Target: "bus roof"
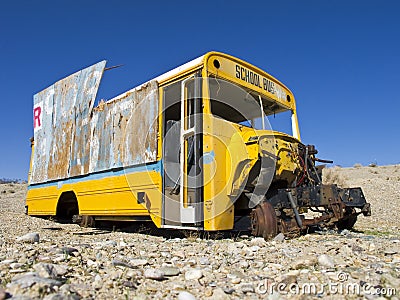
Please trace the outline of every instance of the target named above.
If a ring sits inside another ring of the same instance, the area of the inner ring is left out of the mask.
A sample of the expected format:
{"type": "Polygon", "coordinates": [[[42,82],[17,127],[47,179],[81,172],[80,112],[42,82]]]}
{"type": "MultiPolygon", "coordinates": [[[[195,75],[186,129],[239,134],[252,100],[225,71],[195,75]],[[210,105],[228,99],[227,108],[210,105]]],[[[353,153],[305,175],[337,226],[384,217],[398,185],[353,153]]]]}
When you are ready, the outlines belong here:
{"type": "Polygon", "coordinates": [[[189,73],[194,70],[203,66],[207,66],[207,62],[210,56],[214,56],[223,57],[227,59],[241,64],[247,66],[252,69],[273,81],[285,90],[291,95],[291,99],[293,100],[292,105],[294,101],[293,93],[281,82],[277,79],[265,71],[247,62],[233,56],[221,52],[211,51],[201,56],[196,58],[160,75],[141,84],[134,88],[112,98],[107,101],[108,102],[114,101],[121,98],[126,96],[129,92],[140,89],[151,81],[156,81],[159,85],[165,83],[182,74],[189,73]]]}

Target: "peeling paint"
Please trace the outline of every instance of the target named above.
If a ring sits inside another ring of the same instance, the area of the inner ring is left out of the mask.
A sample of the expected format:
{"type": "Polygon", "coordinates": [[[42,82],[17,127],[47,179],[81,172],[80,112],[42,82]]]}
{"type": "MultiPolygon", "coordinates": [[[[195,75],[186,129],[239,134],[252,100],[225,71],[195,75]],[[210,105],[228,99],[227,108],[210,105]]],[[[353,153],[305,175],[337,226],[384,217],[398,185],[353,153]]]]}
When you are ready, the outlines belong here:
{"type": "Polygon", "coordinates": [[[33,155],[31,180],[32,184],[68,178],[111,169],[147,163],[156,161],[157,154],[158,112],[158,86],[156,81],[151,81],[124,93],[106,102],[101,101],[97,107],[93,107],[106,62],[103,61],[73,74],[57,82],[34,96],[34,107],[40,106],[43,111],[41,117],[41,128],[35,128],[34,135],[35,146],[33,155]]]}

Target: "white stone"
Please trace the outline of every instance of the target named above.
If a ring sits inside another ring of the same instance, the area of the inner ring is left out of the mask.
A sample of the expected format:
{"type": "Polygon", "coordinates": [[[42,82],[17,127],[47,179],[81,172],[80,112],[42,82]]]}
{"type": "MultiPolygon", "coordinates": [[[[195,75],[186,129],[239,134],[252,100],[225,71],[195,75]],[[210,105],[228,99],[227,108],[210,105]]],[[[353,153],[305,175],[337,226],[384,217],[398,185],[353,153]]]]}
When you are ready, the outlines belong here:
{"type": "Polygon", "coordinates": [[[285,239],[285,237],[283,233],[279,233],[278,235],[273,238],[273,241],[278,242],[283,242],[285,239]]]}
{"type": "Polygon", "coordinates": [[[185,291],[183,291],[178,294],[178,300],[196,300],[196,297],[190,293],[185,291]]]}
{"type": "Polygon", "coordinates": [[[39,234],[35,232],[36,233],[28,233],[24,235],[17,238],[17,241],[29,243],[32,243],[39,242],[39,234]]]}
{"type": "Polygon", "coordinates": [[[163,272],[157,269],[151,268],[150,269],[146,269],[144,273],[144,277],[149,279],[160,280],[164,279],[165,277],[163,272]]]}
{"type": "Polygon", "coordinates": [[[329,268],[333,268],[335,265],[333,258],[325,254],[323,254],[318,257],[318,262],[320,266],[323,266],[329,268]]]}
{"type": "Polygon", "coordinates": [[[196,280],[200,279],[203,275],[203,274],[202,270],[198,269],[191,269],[187,271],[186,271],[185,275],[185,279],[188,280],[196,280]]]}
{"type": "Polygon", "coordinates": [[[135,267],[143,266],[148,264],[148,260],[144,259],[132,259],[129,261],[132,266],[135,267]]]}

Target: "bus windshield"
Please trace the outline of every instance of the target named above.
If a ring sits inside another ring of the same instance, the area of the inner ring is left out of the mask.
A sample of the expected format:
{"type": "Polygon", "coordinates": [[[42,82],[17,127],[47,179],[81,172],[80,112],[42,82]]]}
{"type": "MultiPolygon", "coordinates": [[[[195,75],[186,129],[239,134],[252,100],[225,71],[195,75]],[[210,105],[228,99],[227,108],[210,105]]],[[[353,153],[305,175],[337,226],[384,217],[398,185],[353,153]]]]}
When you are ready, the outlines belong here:
{"type": "Polygon", "coordinates": [[[211,108],[212,114],[225,120],[231,122],[256,129],[270,129],[277,130],[282,132],[289,133],[291,128],[290,121],[290,115],[291,111],[287,108],[280,105],[274,101],[253,91],[242,87],[225,80],[217,78],[209,78],[209,85],[211,108]],[[276,123],[277,128],[271,128],[270,122],[276,123]],[[275,122],[278,118],[280,122],[275,122]],[[263,109],[261,111],[261,104],[263,109]],[[281,116],[285,118],[280,118],[281,116]]]}

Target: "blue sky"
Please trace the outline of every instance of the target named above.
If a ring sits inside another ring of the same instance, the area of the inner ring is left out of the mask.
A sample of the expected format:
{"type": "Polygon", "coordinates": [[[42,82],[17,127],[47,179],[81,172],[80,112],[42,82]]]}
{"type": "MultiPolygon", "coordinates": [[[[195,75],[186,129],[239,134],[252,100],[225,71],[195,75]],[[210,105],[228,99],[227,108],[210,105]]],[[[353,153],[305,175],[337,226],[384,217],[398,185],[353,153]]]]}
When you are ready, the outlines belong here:
{"type": "Polygon", "coordinates": [[[400,109],[399,85],[400,81],[400,1],[293,1],[144,1],[140,3],[132,1],[0,1],[0,89],[1,103],[0,134],[1,138],[0,157],[0,177],[27,179],[30,154],[29,138],[33,136],[32,121],[32,98],[34,94],[67,75],[103,59],[107,59],[109,66],[120,64],[124,67],[105,73],[98,97],[110,98],[210,50],[222,51],[243,59],[265,70],[278,78],[294,92],[297,102],[303,143],[316,144],[321,158],[332,159],[339,165],[351,166],[355,163],[369,164],[376,161],[379,165],[400,163],[399,147],[400,109]]]}

